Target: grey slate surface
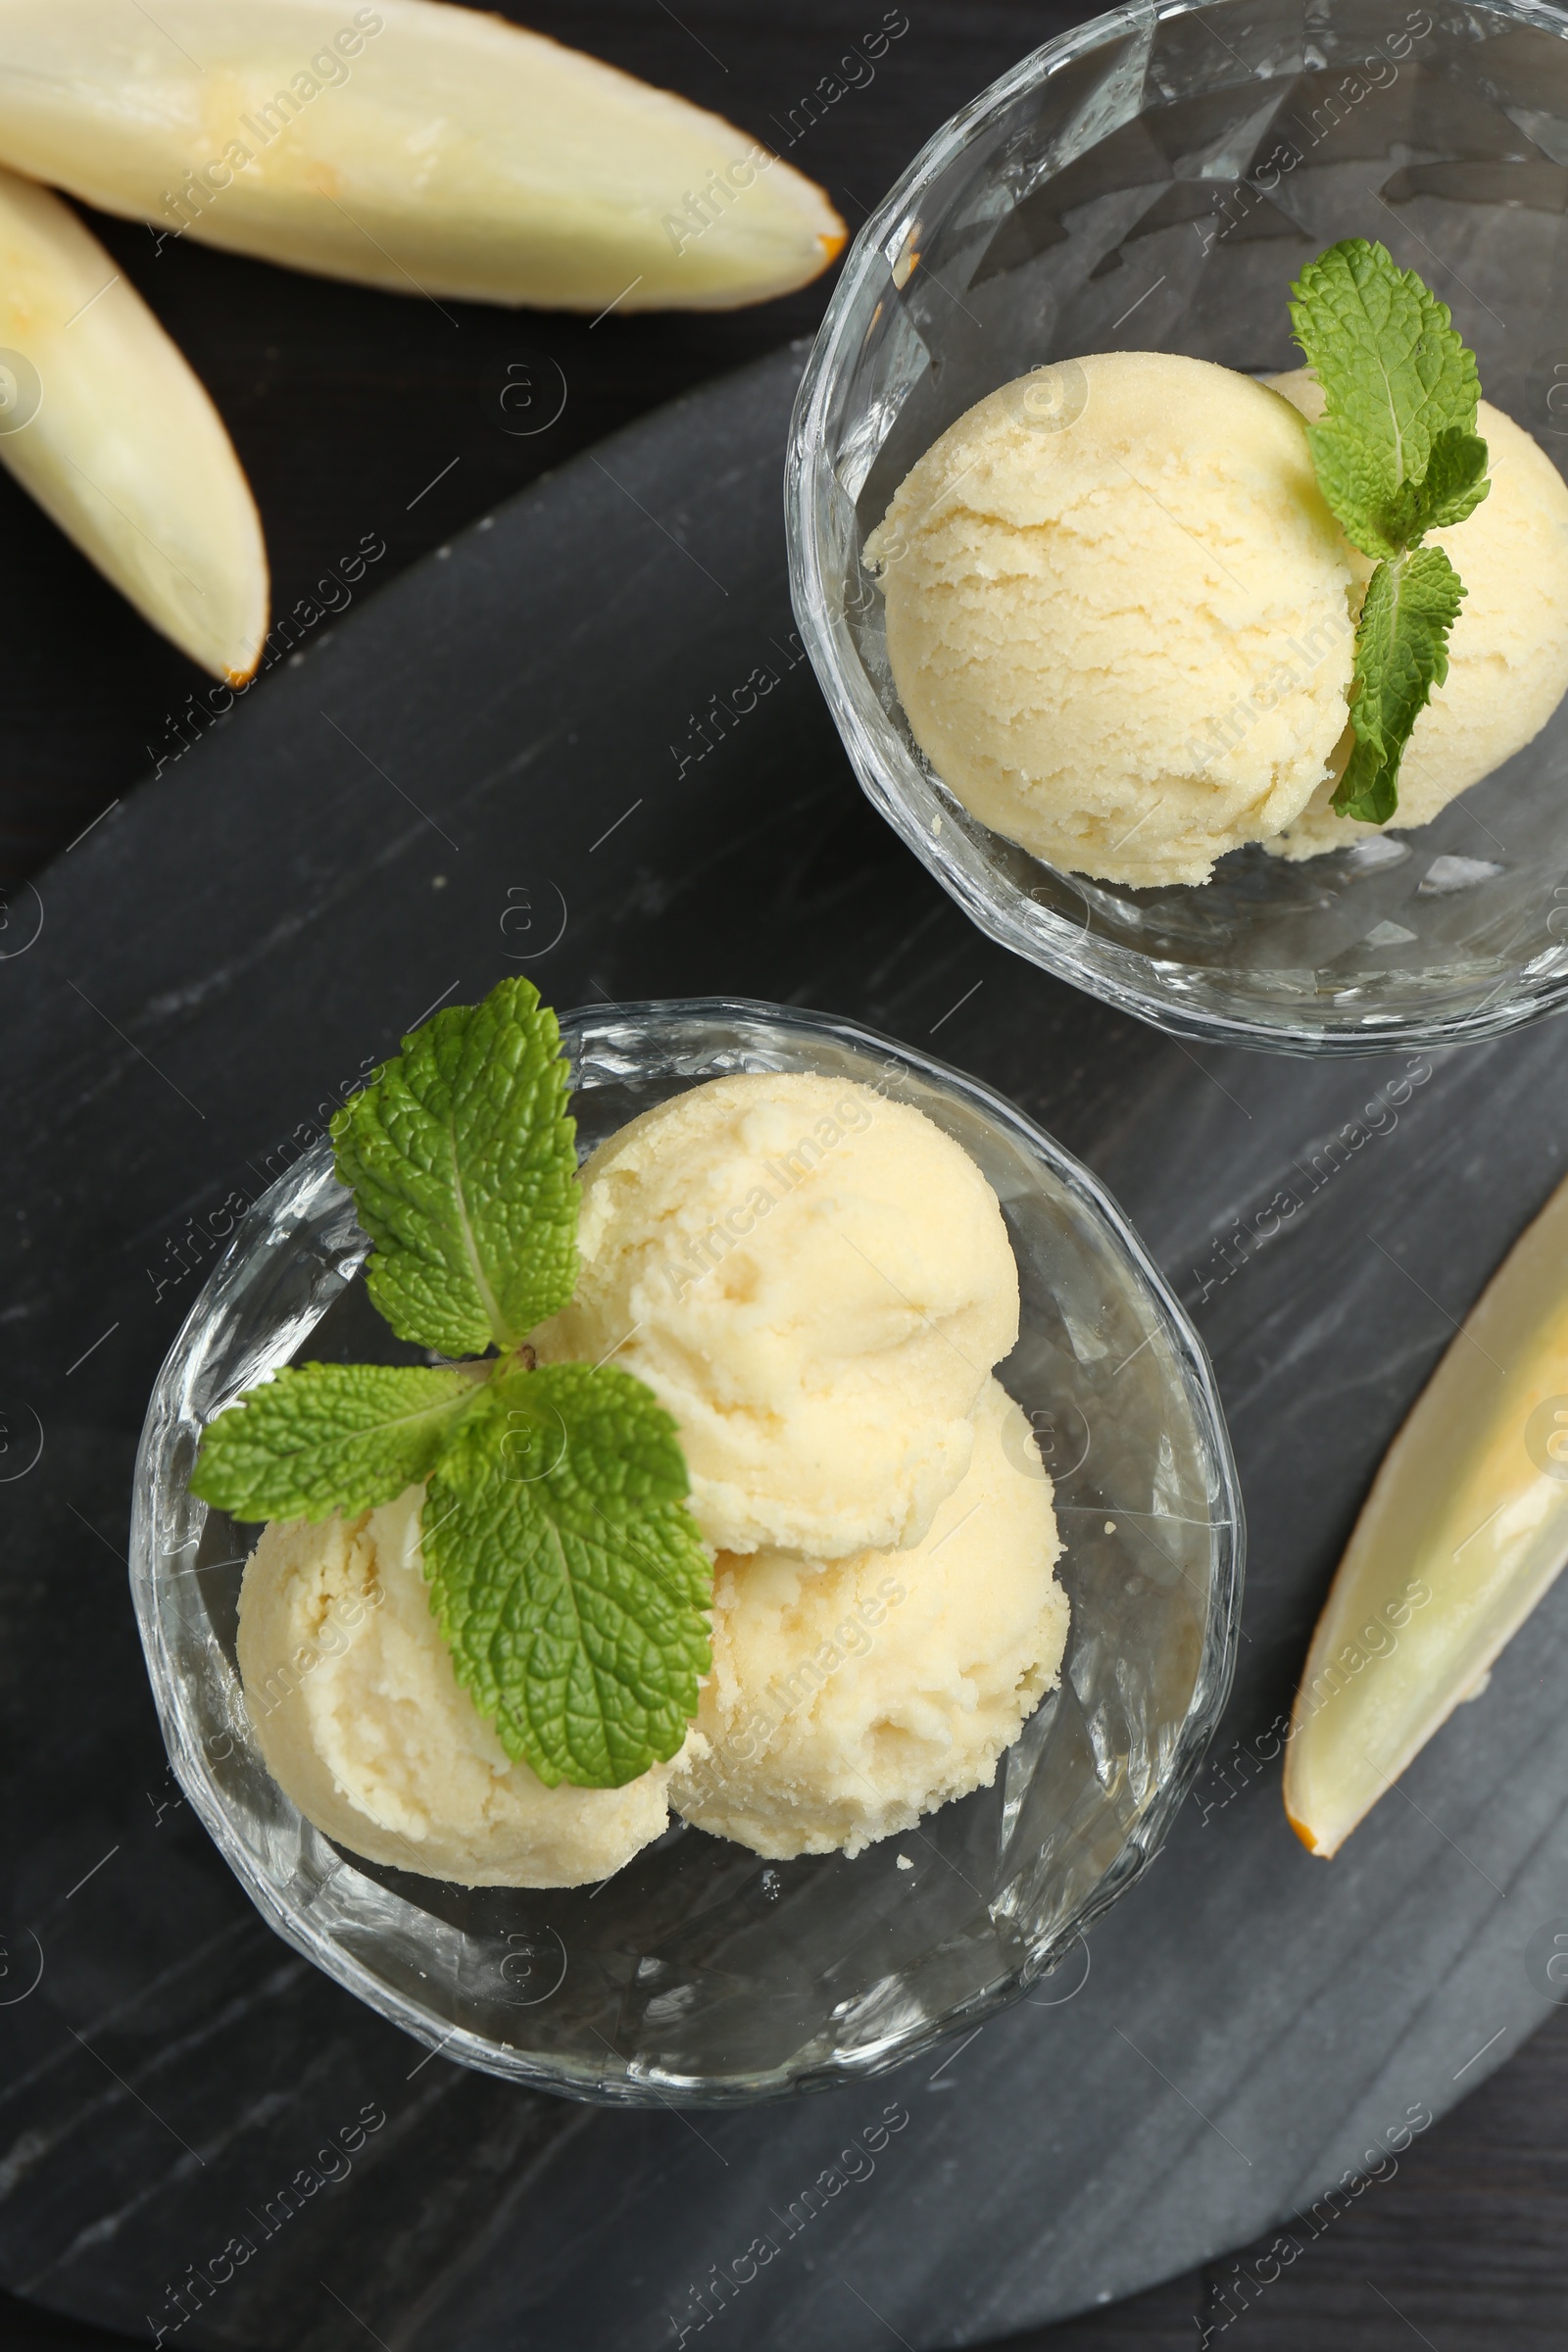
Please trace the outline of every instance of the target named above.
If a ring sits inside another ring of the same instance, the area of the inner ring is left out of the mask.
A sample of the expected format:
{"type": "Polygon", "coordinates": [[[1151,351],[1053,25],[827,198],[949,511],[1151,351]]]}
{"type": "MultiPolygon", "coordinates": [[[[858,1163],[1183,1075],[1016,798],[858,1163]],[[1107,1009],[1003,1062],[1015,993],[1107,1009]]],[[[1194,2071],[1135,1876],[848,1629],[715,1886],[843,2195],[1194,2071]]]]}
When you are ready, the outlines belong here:
{"type": "Polygon", "coordinates": [[[1275,1773],[1235,1764],[1286,1705],[1316,1608],[1374,1465],[1482,1281],[1568,1165],[1567,1032],[1554,1025],[1408,1071],[1405,1057],[1336,1067],[1199,1052],[1159,1040],[982,942],[862,805],[792,635],[783,576],[778,460],[798,358],[782,355],[608,444],[399,582],[38,881],[41,932],[0,971],[7,1115],[0,1141],[0,1385],[13,1473],[0,1488],[0,1673],[7,1752],[0,2054],[0,2279],[45,2302],[134,2330],[172,2326],[179,2279],[247,2229],[259,2246],[171,2341],[335,2352],[371,2329],[399,2352],[696,2341],[701,2282],[770,2230],[781,2249],[716,2310],[701,2339],[857,2352],[896,2331],[919,2350],[1000,2334],[1168,2277],[1299,2210],[1411,2114],[1439,2113],[1515,2047],[1548,2005],[1531,1974],[1531,1938],[1568,1911],[1568,1735],[1560,1704],[1568,1592],[1552,1595],[1493,1677],[1332,1867],[1311,1861],[1284,1829],[1275,1773]],[[213,1252],[193,1235],[259,1157],[448,988],[477,994],[506,967],[508,908],[560,891],[567,925],[534,972],[555,1002],[725,991],[841,1010],[938,1051],[1004,1089],[1104,1175],[1191,1303],[1215,1358],[1246,1485],[1251,1542],[1241,1670],[1213,1765],[1152,1876],[1097,1931],[1083,1989],[1050,1984],[960,2050],[867,2086],[737,2117],[602,2114],[521,2094],[429,2058],[294,1959],[264,1931],[167,1782],[123,1585],[129,1468],[145,1391],[213,1252]],[[386,2120],[286,2226],[246,2224],[367,2107],[386,2120]],[[764,661],[782,675],[767,703],[683,770],[695,719],[764,661]],[[905,2121],[794,2235],[776,2220],[891,2107],[905,2121]],[[1402,1071],[1410,1099],[1314,1190],[1302,1168],[1402,1071]],[[1285,1189],[1300,1205],[1271,1240],[1213,1250],[1285,1189]]]}

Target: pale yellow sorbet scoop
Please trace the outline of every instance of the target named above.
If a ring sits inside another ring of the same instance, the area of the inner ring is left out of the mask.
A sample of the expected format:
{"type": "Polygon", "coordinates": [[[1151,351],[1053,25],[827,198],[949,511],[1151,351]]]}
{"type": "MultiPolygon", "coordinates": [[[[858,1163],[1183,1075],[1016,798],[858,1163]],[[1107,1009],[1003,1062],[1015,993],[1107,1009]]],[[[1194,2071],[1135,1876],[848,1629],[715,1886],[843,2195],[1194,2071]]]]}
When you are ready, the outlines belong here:
{"type": "Polygon", "coordinates": [[[619,1788],[547,1788],[525,1762],[514,1762],[459,1683],[430,1603],[420,1542],[421,1487],[413,1487],[395,1501],[350,1522],[269,1524],[246,1567],[241,1591],[237,1647],[247,1710],[269,1769],[289,1797],[320,1832],[369,1861],[466,1886],[564,1886],[604,1880],[667,1827],[669,1763],[619,1788]]]}
{"type": "Polygon", "coordinates": [[[693,1509],[706,1541],[731,1552],[776,1544],[825,1557],[917,1543],[971,1462],[973,1414],[993,1367],[1017,1341],[1018,1272],[995,1192],[964,1150],[919,1110],[864,1085],[800,1072],[735,1074],[692,1089],[645,1112],[598,1148],[582,1169],[581,1272],[573,1302],[533,1335],[540,1358],[612,1362],[645,1382],[676,1420],[691,1478],[693,1509]]]}
{"type": "Polygon", "coordinates": [[[915,738],[944,782],[979,819],[1054,865],[1123,885],[1200,884],[1226,851],[1279,833],[1312,799],[1346,725],[1356,586],[1340,531],[1318,490],[1303,420],[1287,400],[1252,378],[1176,354],[1110,353],[1063,363],[1004,385],[962,416],[911,469],[865,548],[865,563],[882,580],[891,672],[915,738]]]}
{"type": "Polygon", "coordinates": [[[1060,1550],[1051,1487],[1024,1413],[993,1379],[979,1401],[972,1465],[917,1546],[825,1562],[776,1550],[718,1558],[713,1608],[714,1671],[703,1689],[696,1740],[676,1768],[671,1798],[686,1819],[770,1857],[860,1849],[995,1779],[998,1761],[1060,1673],[1070,1605],[1053,1571],[1060,1550]]]}

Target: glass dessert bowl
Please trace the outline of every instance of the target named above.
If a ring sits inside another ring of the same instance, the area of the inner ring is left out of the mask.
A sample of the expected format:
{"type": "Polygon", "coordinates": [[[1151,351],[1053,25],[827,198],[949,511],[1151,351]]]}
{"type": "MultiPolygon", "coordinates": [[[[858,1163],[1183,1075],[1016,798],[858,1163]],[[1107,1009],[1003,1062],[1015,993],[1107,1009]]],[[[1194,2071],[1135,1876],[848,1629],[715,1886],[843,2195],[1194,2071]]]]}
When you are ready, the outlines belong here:
{"type": "Polygon", "coordinates": [[[1223,1704],[1235,1649],[1243,1546],[1241,1505],[1225,1429],[1202,1348],[1121,1215],[1093,1178],[998,1097],[916,1054],[826,1017],[706,1001],[578,1013],[562,1022],[583,1152],[670,1096],[735,1072],[804,1071],[870,1085],[923,1112],[974,1160],[998,1196],[1020,1281],[1020,1339],[997,1375],[1027,1415],[1054,1488],[1072,1623],[1060,1685],[1029,1717],[992,1784],[860,1851],[775,1861],[678,1822],[598,1888],[466,1887],[362,1860],[313,1828],[266,1770],[235,1664],[239,1585],[252,1535],[188,1492],[202,1429],[241,1391],[292,1359],[398,1350],[369,1311],[362,1271],[368,1245],[324,1145],[307,1152],[252,1211],[173,1347],[152,1398],[138,1463],[132,1537],[132,1592],[166,1740],[182,1787],[247,1891],[276,1932],[382,2014],[461,2062],[585,2100],[733,2104],[879,2071],[1006,2002],[1053,1966],[1157,1851],[1223,1704]]]}
{"type": "Polygon", "coordinates": [[[1158,351],[1261,378],[1299,368],[1286,298],[1302,265],[1341,237],[1380,239],[1434,286],[1477,359],[1485,397],[1525,429],[1561,473],[1568,442],[1568,389],[1553,354],[1568,187],[1568,20],[1535,6],[1484,5],[1455,14],[1347,1],[1226,0],[1200,11],[1179,3],[1102,17],[1030,56],[942,130],[860,231],[828,311],[796,403],[786,489],[795,611],[838,726],[867,795],[981,928],[1027,958],[1174,1034],[1306,1053],[1370,1052],[1487,1036],[1560,1006],[1568,991],[1568,703],[1520,751],[1420,827],[1387,829],[1294,862],[1251,843],[1223,857],[1207,883],[1129,887],[1056,868],[971,815],[920,749],[893,680],[882,593],[863,558],[902,482],[943,433],[988,395],[1043,367],[1034,423],[1042,446],[1072,428],[1084,398],[1073,364],[1092,354],[1158,351]]]}

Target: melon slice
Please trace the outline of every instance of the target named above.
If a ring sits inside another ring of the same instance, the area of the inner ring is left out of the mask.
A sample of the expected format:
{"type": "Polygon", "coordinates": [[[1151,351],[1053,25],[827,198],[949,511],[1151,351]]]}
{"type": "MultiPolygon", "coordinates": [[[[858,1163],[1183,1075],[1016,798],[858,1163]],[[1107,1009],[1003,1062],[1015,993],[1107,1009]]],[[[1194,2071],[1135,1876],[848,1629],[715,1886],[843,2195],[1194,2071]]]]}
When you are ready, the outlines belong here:
{"type": "Polygon", "coordinates": [[[1541,1599],[1568,1558],[1568,1185],[1561,1187],[1504,1260],[1446,1354],[1380,1467],[1318,1622],[1296,1703],[1285,1768],[1285,1803],[1292,1826],[1313,1853],[1330,1857],[1463,1699],[1479,1695],[1494,1661],[1541,1599]]]}
{"type": "Polygon", "coordinates": [[[261,657],[269,616],[269,564],[254,500],[224,426],[196,375],[111,257],[64,203],[44,189],[0,170],[0,460],[66,534],[148,621],[209,671],[237,685],[253,673],[261,657]]]}
{"type": "Polygon", "coordinates": [[[586,311],[734,307],[789,292],[815,276],[843,245],[844,224],[820,189],[724,120],[544,37],[435,0],[0,0],[0,162],[118,214],[247,255],[398,292],[586,311]]]}

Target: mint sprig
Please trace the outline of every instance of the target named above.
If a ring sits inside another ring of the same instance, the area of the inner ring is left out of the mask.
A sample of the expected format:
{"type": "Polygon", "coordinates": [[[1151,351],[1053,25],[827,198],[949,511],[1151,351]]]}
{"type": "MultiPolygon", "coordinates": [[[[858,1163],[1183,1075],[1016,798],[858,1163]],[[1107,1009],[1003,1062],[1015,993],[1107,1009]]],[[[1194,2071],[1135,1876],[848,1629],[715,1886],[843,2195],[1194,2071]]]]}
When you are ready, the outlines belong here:
{"type": "Polygon", "coordinates": [[[366,1272],[371,1298],[399,1336],[451,1355],[500,1348],[489,1360],[429,1368],[315,1364],[285,1369],[219,1415],[205,1432],[191,1492],[241,1519],[355,1516],[424,1481],[421,1535],[432,1606],[461,1682],[514,1760],[525,1760],[548,1786],[619,1787],[678,1752],[709,1662],[711,1566],[686,1503],[690,1484],[674,1422],[644,1385],[620,1369],[567,1363],[536,1368],[524,1334],[568,1302],[578,1274],[576,1155],[557,1022],[526,980],[505,980],[479,1005],[446,1010],[414,1034],[332,1123],[336,1165],[374,1248],[366,1272]]]}
{"type": "Polygon", "coordinates": [[[1452,326],[1449,312],[1413,270],[1400,270],[1382,245],[1350,238],[1332,247],[1303,270],[1293,290],[1292,326],[1325,395],[1325,414],[1307,434],[1319,485],[1347,539],[1378,563],[1365,596],[1355,645],[1348,712],[1357,740],[1332,804],[1337,814],[1383,824],[1396,811],[1399,760],[1421,710],[1447,673],[1446,643],[1465,589],[1446,554],[1421,546],[1427,531],[1461,523],[1489,493],[1487,444],[1474,432],[1480,389],[1475,358],[1452,326]]]}

